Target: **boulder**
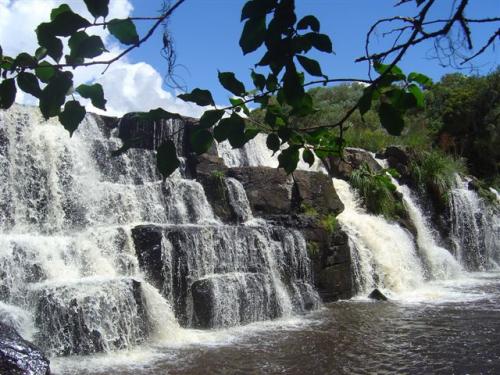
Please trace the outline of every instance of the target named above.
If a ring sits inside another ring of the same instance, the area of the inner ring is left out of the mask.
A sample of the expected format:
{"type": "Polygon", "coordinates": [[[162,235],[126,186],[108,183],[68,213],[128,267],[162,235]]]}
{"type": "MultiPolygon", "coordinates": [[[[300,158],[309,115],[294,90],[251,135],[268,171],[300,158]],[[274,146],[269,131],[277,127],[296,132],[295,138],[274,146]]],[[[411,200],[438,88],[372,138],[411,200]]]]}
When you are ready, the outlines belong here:
{"type": "Polygon", "coordinates": [[[332,156],[325,160],[325,165],[327,168],[330,176],[347,180],[349,179],[352,172],[363,164],[367,164],[371,170],[376,171],[381,169],[380,165],[376,161],[369,152],[361,149],[350,148],[346,148],[342,157],[332,156]]]}
{"type": "Polygon", "coordinates": [[[328,302],[335,301],[339,299],[347,299],[351,297],[353,288],[352,283],[352,275],[350,263],[340,263],[325,268],[320,271],[319,276],[318,289],[323,301],[328,302]]]}
{"type": "Polygon", "coordinates": [[[379,301],[387,301],[388,299],[380,290],[376,288],[368,295],[368,298],[371,299],[379,301]]]}
{"type": "Polygon", "coordinates": [[[15,329],[5,324],[0,322],[0,374],[11,375],[50,375],[50,362],[41,350],[31,343],[25,340],[19,335],[15,329]]]}
{"type": "Polygon", "coordinates": [[[298,200],[299,207],[305,205],[314,209],[320,214],[332,214],[337,215],[343,211],[344,206],[337,194],[333,185],[330,177],[322,173],[306,171],[295,171],[293,175],[295,191],[297,195],[296,199],[298,200]]]}

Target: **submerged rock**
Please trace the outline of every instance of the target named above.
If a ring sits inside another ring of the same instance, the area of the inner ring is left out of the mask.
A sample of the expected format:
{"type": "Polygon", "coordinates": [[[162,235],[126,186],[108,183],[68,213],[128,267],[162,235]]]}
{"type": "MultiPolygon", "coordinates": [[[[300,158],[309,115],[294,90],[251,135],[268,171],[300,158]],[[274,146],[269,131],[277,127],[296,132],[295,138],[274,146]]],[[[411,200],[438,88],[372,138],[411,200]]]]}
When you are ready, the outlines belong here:
{"type": "Polygon", "coordinates": [[[50,371],[49,366],[50,362],[45,356],[43,352],[34,345],[21,337],[14,328],[0,322],[0,374],[11,375],[49,375],[50,371]]]}
{"type": "Polygon", "coordinates": [[[374,289],[368,296],[368,298],[375,300],[382,301],[386,301],[389,299],[378,289],[374,289]]]}

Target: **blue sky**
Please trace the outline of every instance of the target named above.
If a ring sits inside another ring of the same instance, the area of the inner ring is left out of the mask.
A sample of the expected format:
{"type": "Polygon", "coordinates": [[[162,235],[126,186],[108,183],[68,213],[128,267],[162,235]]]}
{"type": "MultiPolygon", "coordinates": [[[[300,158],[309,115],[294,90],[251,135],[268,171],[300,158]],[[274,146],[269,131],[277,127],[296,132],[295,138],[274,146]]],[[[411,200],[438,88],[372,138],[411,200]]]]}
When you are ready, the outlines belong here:
{"type": "MultiPolygon", "coordinates": [[[[174,39],[178,66],[176,71],[179,81],[185,85],[188,90],[198,87],[211,89],[217,102],[226,102],[228,95],[218,84],[217,71],[234,71],[240,79],[249,85],[249,75],[250,69],[263,53],[259,51],[244,57],[238,45],[242,25],[239,21],[243,0],[189,0],[176,11],[170,22],[170,29],[174,39]]],[[[365,78],[367,74],[367,63],[354,63],[355,58],[363,54],[365,32],[374,21],[381,18],[398,14],[413,15],[415,10],[412,6],[394,7],[396,0],[296,0],[298,17],[310,14],[317,16],[321,23],[322,31],[331,37],[336,54],[311,54],[322,63],[323,72],[331,77],[348,77],[365,78]]],[[[408,54],[400,66],[407,72],[418,70],[436,79],[454,69],[440,67],[437,60],[428,58],[433,51],[430,43],[418,47],[408,54]]],[[[142,48],[131,55],[131,61],[146,61],[152,65],[161,73],[165,73],[165,63],[160,56],[161,36],[159,33],[142,48]]],[[[471,11],[468,17],[495,16],[500,15],[500,0],[471,0],[471,11]]],[[[133,16],[154,15],[162,1],[150,0],[134,0],[133,16]]],[[[480,73],[484,74],[494,69],[499,64],[499,52],[490,50],[476,61],[480,73]]],[[[475,27],[476,35],[475,41],[478,45],[487,38],[490,27],[475,27]]],[[[439,1],[436,15],[445,16],[449,14],[451,1],[439,1]]],[[[140,31],[145,32],[147,24],[141,23],[140,31]]]]}

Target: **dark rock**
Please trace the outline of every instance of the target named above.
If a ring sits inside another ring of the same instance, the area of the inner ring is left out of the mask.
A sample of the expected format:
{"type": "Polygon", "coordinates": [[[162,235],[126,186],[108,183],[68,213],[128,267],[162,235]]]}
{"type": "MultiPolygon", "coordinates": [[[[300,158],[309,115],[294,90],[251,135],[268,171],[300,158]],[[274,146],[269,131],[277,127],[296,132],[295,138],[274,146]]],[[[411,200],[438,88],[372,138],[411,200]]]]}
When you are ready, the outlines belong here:
{"type": "Polygon", "coordinates": [[[322,173],[305,171],[295,171],[293,175],[299,205],[306,205],[314,209],[320,214],[332,214],[337,215],[343,211],[344,206],[337,194],[333,185],[330,177],[322,173]]]}
{"type": "Polygon", "coordinates": [[[238,168],[232,168],[228,170],[227,175],[236,179],[241,182],[247,194],[248,199],[254,215],[259,216],[289,214],[292,208],[292,194],[293,182],[291,177],[286,175],[284,171],[279,169],[264,167],[240,167],[238,168]]]}
{"type": "Polygon", "coordinates": [[[389,299],[378,289],[374,289],[368,296],[368,298],[375,300],[382,301],[386,301],[389,299]]]}
{"type": "Polygon", "coordinates": [[[327,267],[321,270],[319,274],[319,280],[318,287],[321,297],[326,303],[340,299],[346,299],[352,297],[352,292],[353,288],[352,283],[352,275],[350,263],[342,263],[327,267]]]}
{"type": "Polygon", "coordinates": [[[330,176],[347,180],[349,180],[351,173],[362,165],[367,164],[371,170],[376,171],[381,170],[380,166],[370,153],[364,150],[351,148],[346,148],[341,159],[340,157],[332,156],[325,160],[325,165],[327,168],[330,176]]]}
{"type": "Polygon", "coordinates": [[[132,237],[134,241],[134,246],[139,263],[140,268],[145,272],[148,282],[161,291],[164,281],[164,269],[162,251],[163,228],[153,225],[141,225],[133,228],[132,231],[132,237]]]}
{"type": "Polygon", "coordinates": [[[39,331],[36,341],[42,348],[53,355],[90,354],[104,351],[128,348],[141,343],[148,336],[149,327],[139,282],[132,279],[117,279],[105,281],[99,280],[79,282],[73,285],[55,286],[46,286],[34,291],[33,299],[37,301],[35,322],[39,331]]]}
{"type": "Polygon", "coordinates": [[[31,343],[25,340],[17,333],[15,329],[0,322],[0,374],[11,375],[50,375],[50,370],[49,368],[50,362],[41,350],[31,343]]]}
{"type": "Polygon", "coordinates": [[[275,319],[280,315],[279,307],[274,289],[268,290],[264,285],[270,285],[269,276],[258,273],[248,273],[239,275],[224,274],[197,280],[192,285],[193,310],[194,326],[200,328],[220,328],[246,324],[256,321],[275,319]]]}
{"type": "Polygon", "coordinates": [[[215,215],[224,222],[229,223],[237,222],[237,216],[230,202],[228,189],[224,180],[228,169],[225,165],[223,159],[216,155],[210,154],[202,154],[204,155],[194,156],[188,160],[193,175],[203,186],[207,199],[211,206],[215,215]]]}

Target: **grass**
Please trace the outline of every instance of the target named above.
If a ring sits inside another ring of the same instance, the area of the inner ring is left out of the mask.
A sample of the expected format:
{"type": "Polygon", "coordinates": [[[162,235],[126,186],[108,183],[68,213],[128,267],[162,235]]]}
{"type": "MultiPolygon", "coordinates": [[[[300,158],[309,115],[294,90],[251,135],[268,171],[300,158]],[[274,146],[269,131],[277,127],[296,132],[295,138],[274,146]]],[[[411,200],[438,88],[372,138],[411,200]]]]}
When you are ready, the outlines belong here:
{"type": "Polygon", "coordinates": [[[402,203],[396,194],[396,186],[392,183],[390,178],[387,173],[387,170],[374,171],[366,164],[364,164],[352,173],[350,179],[350,183],[358,192],[368,211],[374,214],[382,215],[388,219],[393,220],[400,216],[404,215],[404,208],[402,203]]]}
{"type": "Polygon", "coordinates": [[[413,179],[421,190],[426,190],[445,205],[449,199],[449,192],[455,184],[457,173],[466,175],[467,171],[464,161],[461,159],[456,159],[449,155],[437,150],[432,150],[428,151],[422,151],[415,154],[410,164],[410,172],[413,179]]]}

